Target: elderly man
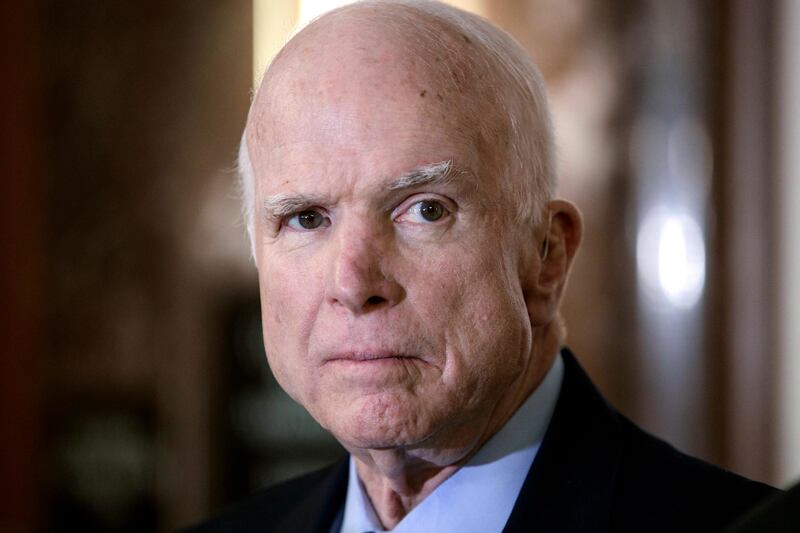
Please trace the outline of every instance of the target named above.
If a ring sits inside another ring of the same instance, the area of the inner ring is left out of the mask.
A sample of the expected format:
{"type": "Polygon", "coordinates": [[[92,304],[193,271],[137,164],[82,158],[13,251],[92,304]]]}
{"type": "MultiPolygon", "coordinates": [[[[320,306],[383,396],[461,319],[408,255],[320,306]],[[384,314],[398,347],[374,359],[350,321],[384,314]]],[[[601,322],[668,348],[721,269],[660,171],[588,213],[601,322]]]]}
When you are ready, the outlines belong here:
{"type": "Polygon", "coordinates": [[[571,203],[552,198],[555,178],[551,129],[543,84],[535,65],[509,36],[478,17],[438,3],[406,1],[361,2],[335,11],[311,23],[284,47],[266,73],[250,110],[240,155],[253,253],[259,274],[264,340],[270,367],[281,386],[346,447],[350,458],[333,467],[267,490],[253,500],[202,527],[200,531],[314,531],[325,532],[400,531],[714,531],[727,524],[770,489],[685,456],[638,429],[606,404],[566,348],[557,308],[583,231],[579,212],[571,203]]]}

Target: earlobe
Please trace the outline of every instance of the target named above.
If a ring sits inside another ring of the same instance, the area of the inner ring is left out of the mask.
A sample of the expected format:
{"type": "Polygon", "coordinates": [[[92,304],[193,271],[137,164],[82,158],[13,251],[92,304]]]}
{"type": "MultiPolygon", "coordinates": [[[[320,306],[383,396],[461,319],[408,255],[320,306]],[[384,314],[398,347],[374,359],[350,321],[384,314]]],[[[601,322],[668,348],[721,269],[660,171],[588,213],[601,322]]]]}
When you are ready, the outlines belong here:
{"type": "Polygon", "coordinates": [[[534,326],[548,323],[556,318],[558,308],[571,266],[582,238],[582,221],[580,213],[574,205],[564,200],[553,200],[548,203],[545,213],[547,217],[543,230],[539,234],[538,257],[528,265],[529,272],[524,273],[525,284],[524,289],[526,303],[531,321],[534,326]]]}

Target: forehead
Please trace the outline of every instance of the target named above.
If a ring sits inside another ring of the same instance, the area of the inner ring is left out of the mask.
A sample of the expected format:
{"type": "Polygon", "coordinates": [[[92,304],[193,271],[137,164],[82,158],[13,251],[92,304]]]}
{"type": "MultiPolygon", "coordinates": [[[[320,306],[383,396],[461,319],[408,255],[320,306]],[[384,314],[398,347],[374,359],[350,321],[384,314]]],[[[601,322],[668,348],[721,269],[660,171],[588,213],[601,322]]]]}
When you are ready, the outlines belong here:
{"type": "MultiPolygon", "coordinates": [[[[368,190],[383,191],[400,177],[409,175],[421,168],[449,161],[456,168],[467,170],[471,175],[479,176],[481,164],[465,141],[457,136],[449,135],[447,129],[438,124],[419,128],[413,116],[409,118],[393,118],[389,127],[383,122],[366,123],[352,132],[339,127],[329,130],[309,130],[306,136],[287,135],[286,143],[255,147],[260,154],[254,163],[257,186],[263,195],[292,191],[310,193],[336,194],[343,191],[368,190]]],[[[478,180],[470,180],[473,184],[478,180]]]]}
{"type": "Polygon", "coordinates": [[[361,36],[349,36],[335,46],[312,41],[294,50],[277,65],[278,71],[269,77],[257,96],[248,124],[247,141],[254,170],[260,181],[274,182],[306,176],[310,179],[344,173],[360,176],[396,176],[423,165],[448,160],[479,175],[485,172],[487,143],[481,141],[476,127],[470,122],[476,113],[468,95],[432,76],[423,59],[384,42],[371,47],[361,36]]]}

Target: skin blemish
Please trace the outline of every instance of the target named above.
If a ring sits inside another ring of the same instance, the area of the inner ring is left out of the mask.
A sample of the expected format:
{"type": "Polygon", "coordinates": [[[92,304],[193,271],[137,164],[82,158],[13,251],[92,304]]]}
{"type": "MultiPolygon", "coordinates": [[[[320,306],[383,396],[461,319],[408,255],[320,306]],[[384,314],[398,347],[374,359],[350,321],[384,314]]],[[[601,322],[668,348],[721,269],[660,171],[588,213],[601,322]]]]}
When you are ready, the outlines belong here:
{"type": "Polygon", "coordinates": [[[437,92],[436,96],[440,101],[444,101],[444,99],[443,95],[439,92],[437,92]]]}
{"type": "Polygon", "coordinates": [[[420,97],[424,98],[426,96],[427,92],[427,90],[423,90],[419,93],[420,97]]]}
{"type": "Polygon", "coordinates": [[[467,35],[463,34],[462,33],[462,37],[466,44],[472,44],[472,42],[467,35]]]}

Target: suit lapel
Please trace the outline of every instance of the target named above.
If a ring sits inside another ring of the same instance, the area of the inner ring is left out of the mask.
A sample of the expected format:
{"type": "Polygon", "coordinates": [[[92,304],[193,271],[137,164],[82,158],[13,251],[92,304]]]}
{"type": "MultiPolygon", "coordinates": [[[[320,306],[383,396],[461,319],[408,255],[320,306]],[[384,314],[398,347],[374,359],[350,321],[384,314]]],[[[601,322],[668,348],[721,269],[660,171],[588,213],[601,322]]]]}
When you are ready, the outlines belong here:
{"type": "Polygon", "coordinates": [[[317,483],[309,488],[306,494],[297,501],[285,518],[275,528],[270,530],[279,533],[295,533],[299,532],[320,533],[328,533],[337,515],[343,506],[346,492],[348,477],[349,456],[333,465],[324,477],[317,483]]]}
{"type": "Polygon", "coordinates": [[[566,348],[561,351],[566,369],[561,391],[551,422],[504,531],[511,532],[531,531],[532,526],[538,532],[598,532],[610,530],[610,513],[616,473],[619,465],[621,446],[620,428],[614,412],[591,383],[572,354],[566,348]]]}

